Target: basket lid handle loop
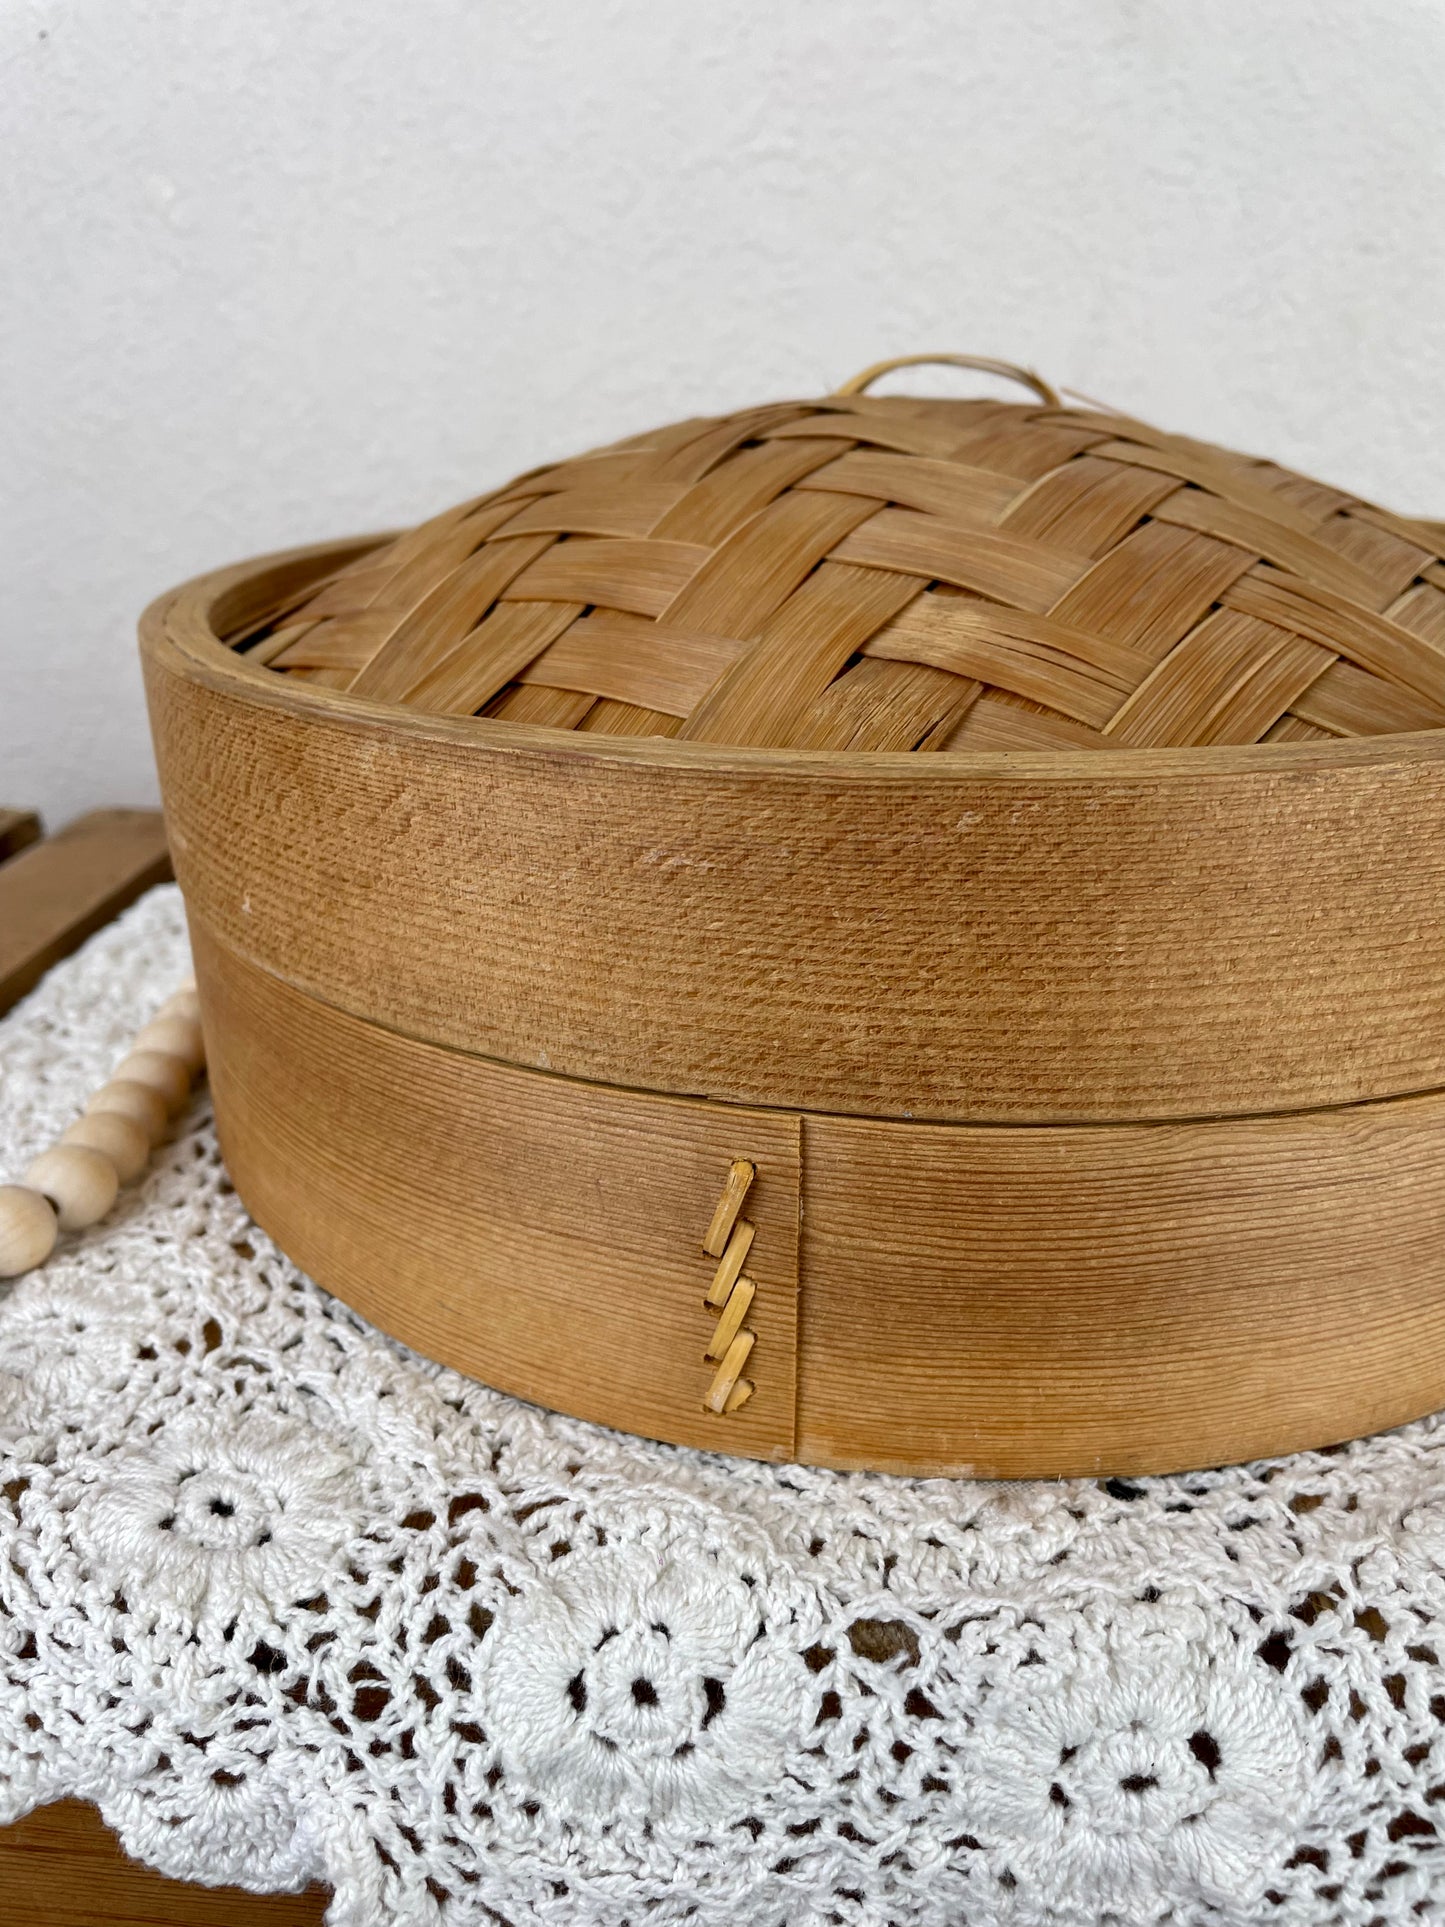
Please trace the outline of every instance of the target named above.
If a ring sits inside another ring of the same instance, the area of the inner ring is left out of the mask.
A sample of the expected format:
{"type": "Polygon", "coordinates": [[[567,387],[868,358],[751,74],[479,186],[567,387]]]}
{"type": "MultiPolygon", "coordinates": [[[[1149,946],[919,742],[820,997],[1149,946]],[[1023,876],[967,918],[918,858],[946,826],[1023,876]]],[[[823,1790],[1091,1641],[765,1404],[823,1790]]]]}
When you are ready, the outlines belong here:
{"type": "Polygon", "coordinates": [[[1029,388],[1049,407],[1063,407],[1062,397],[1043,377],[1023,367],[993,358],[951,353],[907,355],[884,360],[870,366],[835,390],[835,396],[861,395],[877,380],[889,372],[906,367],[943,364],[989,373],[1015,381],[1029,388]]]}

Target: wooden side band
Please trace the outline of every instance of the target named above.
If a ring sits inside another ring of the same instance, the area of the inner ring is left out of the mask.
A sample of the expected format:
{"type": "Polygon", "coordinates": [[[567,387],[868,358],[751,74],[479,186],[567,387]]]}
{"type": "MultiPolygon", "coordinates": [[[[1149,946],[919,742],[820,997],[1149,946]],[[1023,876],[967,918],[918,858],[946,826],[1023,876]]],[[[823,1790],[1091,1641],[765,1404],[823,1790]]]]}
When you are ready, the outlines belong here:
{"type": "Polygon", "coordinates": [[[256,1219],[300,1265],[393,1335],[507,1392],[631,1431],[764,1459],[793,1456],[800,1122],[798,1118],[583,1085],[410,1041],[329,1008],[230,955],[193,915],[191,925],[222,1148],[233,1180],[256,1219]],[[746,1197],[756,1233],[749,1259],[757,1289],[747,1320],[756,1337],[753,1387],[721,1414],[704,1408],[715,1365],[704,1356],[714,1321],[700,1315],[711,1267],[698,1249],[723,1177],[740,1157],[757,1168],[746,1197]]]}
{"type": "Polygon", "coordinates": [[[853,1118],[805,1118],[798,1457],[806,1461],[893,1471],[1015,1476],[1164,1472],[1314,1448],[1407,1421],[1445,1404],[1445,1094],[1312,1113],[1180,1124],[1030,1129],[887,1125],[853,1118]]]}
{"type": "Polygon", "coordinates": [[[177,870],[192,908],[233,950],[321,999],[414,1037],[602,1082],[833,1112],[1016,1123],[1260,1113],[1445,1087],[1445,733],[1220,749],[903,755],[751,750],[575,733],[395,709],[249,668],[213,639],[212,609],[261,602],[269,568],[294,581],[297,560],[212,577],[152,610],[144,629],[149,698],[177,870]]]}
{"type": "Polygon", "coordinates": [[[1103,1127],[946,1127],[758,1110],[590,1085],[417,1042],[334,1009],[238,958],[192,918],[222,1148],[239,1191],[259,1221],[313,1276],[396,1336],[507,1391],[642,1434],[754,1456],[913,1473],[1017,1477],[1163,1471],[1313,1447],[1413,1418],[1445,1402],[1445,1095],[1263,1119],[1103,1127]],[[697,1245],[732,1161],[756,1165],[745,1203],[756,1234],[739,1281],[757,1285],[719,1362],[699,1310],[709,1268],[697,1245]],[[754,1392],[728,1413],[745,1361],[754,1392]],[[723,1410],[702,1409],[713,1368],[723,1410]]]}

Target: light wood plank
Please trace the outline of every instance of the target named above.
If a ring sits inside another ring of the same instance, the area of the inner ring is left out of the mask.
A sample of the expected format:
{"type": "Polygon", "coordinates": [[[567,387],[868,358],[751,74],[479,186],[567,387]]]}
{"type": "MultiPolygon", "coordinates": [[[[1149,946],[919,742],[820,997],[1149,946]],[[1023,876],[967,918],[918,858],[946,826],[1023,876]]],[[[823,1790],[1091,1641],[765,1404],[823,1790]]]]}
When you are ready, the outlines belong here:
{"type": "Polygon", "coordinates": [[[152,810],[101,810],[81,818],[51,838],[30,845],[0,867],[0,1011],[7,1009],[32,988],[47,970],[148,889],[172,874],[162,814],[152,810]]]}
{"type": "Polygon", "coordinates": [[[0,808],[0,862],[3,862],[39,839],[41,832],[40,820],[33,811],[0,808]]]}

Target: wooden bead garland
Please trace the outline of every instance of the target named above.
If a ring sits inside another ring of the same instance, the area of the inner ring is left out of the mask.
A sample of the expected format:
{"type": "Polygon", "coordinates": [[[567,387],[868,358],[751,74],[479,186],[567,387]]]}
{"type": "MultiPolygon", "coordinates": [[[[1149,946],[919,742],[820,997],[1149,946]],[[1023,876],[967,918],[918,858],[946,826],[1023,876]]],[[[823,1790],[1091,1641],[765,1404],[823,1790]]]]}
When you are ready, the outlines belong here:
{"type": "Polygon", "coordinates": [[[204,1044],[199,1022],[188,1016],[166,1014],[153,1019],[137,1035],[132,1048],[137,1052],[156,1053],[181,1060],[191,1077],[198,1073],[204,1062],[204,1044]]]}
{"type": "Polygon", "coordinates": [[[117,1068],[117,1079],[140,1083],[157,1091],[170,1114],[176,1113],[187,1101],[192,1076],[183,1060],[163,1051],[148,1049],[134,1049],[117,1068]]]}
{"type": "Polygon", "coordinates": [[[22,1181],[25,1186],[44,1195],[55,1209],[60,1229],[69,1231],[87,1228],[109,1212],[120,1186],[117,1167],[100,1151],[78,1144],[59,1144],[43,1152],[29,1166],[22,1181]]]}
{"type": "Polygon", "coordinates": [[[92,1111],[85,1114],[62,1134],[61,1144],[85,1146],[104,1154],[115,1167],[120,1184],[127,1185],[138,1177],[148,1162],[152,1146],[149,1133],[140,1123],[116,1111],[92,1111]]]}
{"type": "Polygon", "coordinates": [[[0,1278],[15,1278],[43,1263],[53,1249],[60,1231],[80,1230],[99,1221],[111,1208],[119,1189],[139,1177],[171,1116],[185,1105],[194,1077],[204,1069],[205,1053],[194,984],[179,990],[141,1032],[114,1077],[91,1098],[83,1115],[64,1132],[60,1141],[33,1160],[20,1184],[0,1185],[0,1278]]]}
{"type": "Polygon", "coordinates": [[[126,1079],[115,1078],[105,1085],[90,1099],[85,1114],[116,1113],[134,1121],[145,1131],[150,1145],[158,1143],[165,1133],[169,1114],[165,1099],[153,1087],[126,1079]]]}
{"type": "Polygon", "coordinates": [[[57,1239],[58,1223],[55,1211],[49,1200],[37,1191],[18,1185],[0,1186],[0,1277],[15,1277],[37,1266],[48,1257],[57,1239]]]}

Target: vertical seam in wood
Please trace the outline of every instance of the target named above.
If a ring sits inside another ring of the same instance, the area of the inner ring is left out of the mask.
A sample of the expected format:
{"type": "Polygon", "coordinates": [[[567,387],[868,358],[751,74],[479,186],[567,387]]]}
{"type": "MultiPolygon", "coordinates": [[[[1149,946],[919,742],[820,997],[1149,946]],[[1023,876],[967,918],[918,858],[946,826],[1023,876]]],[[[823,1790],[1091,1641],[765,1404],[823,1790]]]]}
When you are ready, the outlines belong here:
{"type": "Polygon", "coordinates": [[[796,1460],[800,1430],[799,1415],[799,1396],[804,1307],[804,1285],[803,1252],[805,1199],[804,1192],[807,1117],[800,1112],[796,1118],[795,1162],[796,1176],[795,1192],[794,1303],[792,1374],[788,1444],[789,1457],[796,1460]]]}

